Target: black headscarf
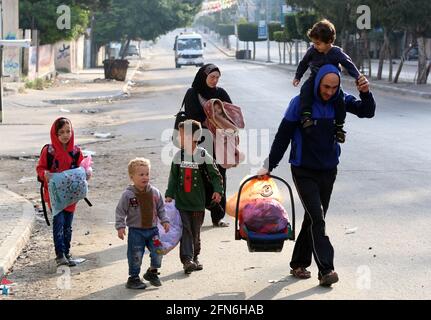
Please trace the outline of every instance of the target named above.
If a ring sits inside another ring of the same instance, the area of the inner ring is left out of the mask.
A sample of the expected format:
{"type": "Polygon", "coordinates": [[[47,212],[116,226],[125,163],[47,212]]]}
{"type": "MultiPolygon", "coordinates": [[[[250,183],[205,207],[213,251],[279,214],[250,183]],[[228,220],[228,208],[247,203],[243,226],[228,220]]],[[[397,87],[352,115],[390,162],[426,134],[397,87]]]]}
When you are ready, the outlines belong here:
{"type": "Polygon", "coordinates": [[[206,99],[210,99],[215,96],[217,89],[208,87],[207,83],[206,82],[207,76],[211,73],[216,71],[220,73],[221,74],[220,70],[219,69],[216,65],[212,64],[206,64],[200,68],[196,74],[195,78],[192,84],[192,87],[200,94],[206,99]]]}

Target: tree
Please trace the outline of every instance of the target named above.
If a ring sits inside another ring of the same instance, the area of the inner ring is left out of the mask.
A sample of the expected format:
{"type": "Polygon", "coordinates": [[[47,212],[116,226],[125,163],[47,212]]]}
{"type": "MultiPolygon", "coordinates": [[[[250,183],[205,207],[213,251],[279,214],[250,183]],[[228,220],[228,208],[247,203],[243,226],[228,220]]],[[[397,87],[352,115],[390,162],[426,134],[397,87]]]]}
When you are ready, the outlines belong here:
{"type": "Polygon", "coordinates": [[[431,63],[429,63],[427,67],[427,61],[425,49],[425,37],[431,37],[431,21],[428,14],[431,12],[431,2],[426,0],[407,0],[401,2],[400,7],[403,11],[401,12],[403,17],[402,22],[405,27],[412,33],[417,42],[419,54],[418,61],[418,75],[416,83],[419,84],[426,84],[428,75],[431,68],[431,63]]]}
{"type": "Polygon", "coordinates": [[[131,40],[154,40],[159,36],[167,32],[176,28],[186,26],[191,23],[194,16],[200,8],[201,0],[112,0],[112,5],[110,10],[104,13],[98,12],[95,15],[94,30],[96,41],[99,46],[106,44],[112,41],[118,41],[122,43],[120,52],[123,60],[128,48],[131,40]]]}
{"type": "Polygon", "coordinates": [[[336,42],[344,48],[349,34],[355,32],[356,24],[355,24],[357,15],[356,12],[356,8],[365,1],[357,0],[286,0],[286,4],[304,9],[312,10],[316,13],[318,13],[318,17],[316,16],[316,23],[318,18],[325,18],[331,21],[336,26],[338,36],[336,42]]]}
{"type": "Polygon", "coordinates": [[[297,27],[297,31],[300,37],[309,44],[310,40],[307,35],[307,31],[312,28],[313,25],[317,22],[318,18],[317,14],[316,14],[312,12],[299,12],[299,13],[295,15],[295,19],[297,27]]]}
{"type": "Polygon", "coordinates": [[[61,40],[68,40],[73,39],[84,33],[88,25],[90,12],[87,8],[72,1],[58,0],[21,0],[19,4],[20,22],[20,28],[25,29],[40,30],[40,44],[52,44],[61,40]],[[71,28],[60,30],[57,26],[57,21],[60,16],[57,12],[57,8],[64,4],[70,6],[71,18],[71,28]]]}
{"type": "Polygon", "coordinates": [[[255,23],[241,23],[239,24],[238,25],[238,38],[240,41],[249,42],[253,42],[253,60],[255,60],[256,46],[255,42],[260,41],[264,41],[267,39],[259,39],[258,36],[258,25],[255,23]]]}
{"type": "Polygon", "coordinates": [[[268,29],[269,39],[270,41],[274,41],[274,32],[284,31],[283,30],[283,26],[282,28],[281,23],[277,22],[271,22],[269,23],[268,24],[268,29]]]}
{"type": "Polygon", "coordinates": [[[431,67],[431,63],[427,65],[425,49],[425,38],[431,36],[431,20],[428,13],[431,12],[431,1],[425,0],[381,0],[377,1],[373,0],[286,0],[286,3],[304,9],[311,9],[333,22],[337,30],[337,43],[341,37],[341,45],[349,55],[351,54],[346,46],[350,35],[355,35],[360,33],[365,45],[363,49],[369,58],[369,52],[366,42],[373,32],[365,31],[358,31],[355,23],[358,16],[355,9],[360,5],[369,5],[372,15],[372,27],[376,30],[380,30],[383,44],[379,53],[378,79],[382,78],[383,63],[385,59],[389,59],[389,80],[392,80],[392,58],[393,54],[391,37],[393,38],[400,34],[404,34],[404,39],[410,39],[407,43],[401,57],[401,62],[395,76],[394,82],[398,81],[398,77],[404,62],[405,56],[410,49],[413,43],[417,43],[419,49],[418,70],[417,84],[426,83],[431,67]]]}
{"type": "MultiPolygon", "coordinates": [[[[296,19],[294,14],[290,14],[285,16],[285,30],[287,41],[289,45],[289,64],[292,64],[292,50],[294,42],[302,37],[300,35],[298,32],[298,28],[296,23],[296,19]]],[[[299,55],[297,51],[297,57],[299,57],[299,55]]],[[[296,60],[296,64],[300,63],[296,60]]],[[[298,50],[298,46],[297,49],[298,50]]]]}
{"type": "Polygon", "coordinates": [[[227,48],[230,49],[229,35],[230,36],[235,34],[235,26],[230,24],[219,24],[217,27],[217,31],[222,38],[223,40],[224,46],[225,44],[227,48]]]}
{"type": "Polygon", "coordinates": [[[273,36],[274,40],[278,43],[279,55],[279,61],[280,65],[282,63],[282,59],[280,43],[283,43],[283,64],[285,64],[285,52],[286,42],[288,42],[287,33],[284,31],[275,31],[273,34],[273,36]]]}

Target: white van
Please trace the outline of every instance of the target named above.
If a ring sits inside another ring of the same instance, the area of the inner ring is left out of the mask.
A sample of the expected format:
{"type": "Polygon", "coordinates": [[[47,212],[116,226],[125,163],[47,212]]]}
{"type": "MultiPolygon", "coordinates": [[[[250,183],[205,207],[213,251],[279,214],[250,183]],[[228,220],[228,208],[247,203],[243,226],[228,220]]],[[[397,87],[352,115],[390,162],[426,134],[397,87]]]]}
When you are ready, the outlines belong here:
{"type": "Polygon", "coordinates": [[[202,66],[204,65],[203,54],[203,46],[207,45],[202,41],[202,37],[196,33],[191,33],[189,34],[181,34],[177,36],[176,35],[174,47],[175,55],[175,64],[176,68],[180,68],[183,65],[189,65],[202,66]]]}

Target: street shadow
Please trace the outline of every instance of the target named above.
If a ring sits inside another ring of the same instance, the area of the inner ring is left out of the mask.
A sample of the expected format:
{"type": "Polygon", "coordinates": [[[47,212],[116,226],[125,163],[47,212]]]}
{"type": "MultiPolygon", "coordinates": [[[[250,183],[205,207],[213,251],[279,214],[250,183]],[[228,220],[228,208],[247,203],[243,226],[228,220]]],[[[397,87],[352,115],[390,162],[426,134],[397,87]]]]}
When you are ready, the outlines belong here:
{"type": "MultiPolygon", "coordinates": [[[[290,275],[272,284],[249,298],[248,300],[273,300],[275,296],[281,292],[281,291],[298,282],[307,281],[307,280],[298,279],[290,275]]],[[[324,287],[317,285],[317,286],[310,288],[306,290],[285,296],[276,300],[295,300],[308,298],[314,295],[326,294],[333,289],[330,287],[324,287]]],[[[313,279],[309,279],[309,281],[313,279]]]]}
{"type": "Polygon", "coordinates": [[[169,71],[176,70],[176,68],[174,67],[166,67],[162,68],[150,68],[142,70],[139,70],[144,72],[155,71],[169,71]]]}
{"type": "Polygon", "coordinates": [[[169,275],[161,277],[160,278],[161,281],[164,282],[171,280],[179,280],[186,279],[190,277],[191,276],[187,274],[186,275],[182,269],[181,271],[179,271],[169,275]]]}
{"type": "Polygon", "coordinates": [[[216,293],[210,296],[208,296],[198,299],[201,300],[245,300],[246,295],[245,294],[244,292],[224,292],[220,293],[216,293]]]}
{"type": "Polygon", "coordinates": [[[131,300],[136,298],[136,296],[145,292],[157,292],[160,288],[150,286],[145,289],[141,290],[134,290],[125,288],[125,283],[111,287],[95,292],[89,294],[76,299],[77,300],[131,300]]]}
{"type": "Polygon", "coordinates": [[[294,300],[303,299],[309,297],[313,295],[319,295],[326,294],[332,291],[334,289],[331,287],[323,287],[318,285],[316,286],[308,289],[282,298],[276,300],[294,300]]]}
{"type": "MultiPolygon", "coordinates": [[[[156,287],[150,286],[147,282],[145,283],[149,286],[144,290],[132,290],[125,288],[125,283],[98,291],[79,298],[76,300],[85,300],[108,299],[106,300],[119,299],[120,296],[122,300],[130,300],[135,298],[139,294],[146,292],[150,292],[160,290],[156,287]]],[[[160,277],[161,283],[171,280],[179,280],[186,279],[191,275],[186,275],[182,270],[166,276],[160,277]]]]}
{"type": "MultiPolygon", "coordinates": [[[[84,255],[74,255],[74,258],[84,258],[87,260],[82,263],[70,268],[71,275],[97,269],[115,262],[126,258],[127,245],[124,245],[116,247],[111,247],[105,250],[94,252],[84,255]]],[[[27,270],[33,270],[38,273],[38,277],[32,277],[26,280],[27,283],[36,282],[53,278],[58,277],[60,268],[57,268],[53,255],[52,259],[46,260],[30,265],[25,265],[19,268],[15,268],[13,273],[18,275],[21,273],[28,273],[27,270]]]]}
{"type": "Polygon", "coordinates": [[[255,294],[248,299],[251,300],[271,300],[284,289],[289,286],[294,284],[295,283],[300,281],[304,281],[305,280],[298,279],[292,276],[286,276],[280,280],[268,286],[255,294]]]}

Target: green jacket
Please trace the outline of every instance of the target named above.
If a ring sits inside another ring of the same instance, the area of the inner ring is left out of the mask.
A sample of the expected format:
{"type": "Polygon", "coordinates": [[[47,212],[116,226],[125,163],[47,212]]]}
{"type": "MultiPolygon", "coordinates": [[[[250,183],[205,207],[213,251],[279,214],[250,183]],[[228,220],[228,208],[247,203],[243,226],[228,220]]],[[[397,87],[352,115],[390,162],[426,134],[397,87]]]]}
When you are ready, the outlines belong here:
{"type": "Polygon", "coordinates": [[[165,196],[175,199],[175,205],[178,210],[191,211],[205,211],[205,189],[201,172],[199,168],[199,164],[205,163],[214,191],[219,193],[223,196],[224,191],[222,177],[217,168],[212,157],[208,153],[204,148],[197,147],[193,156],[187,156],[183,150],[178,151],[173,160],[171,167],[168,184],[165,196]]]}

